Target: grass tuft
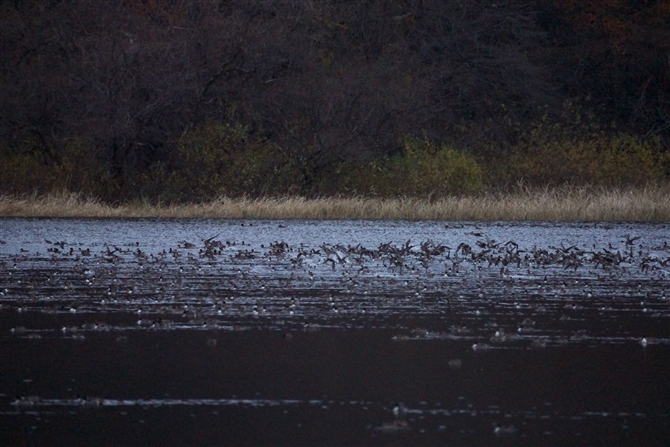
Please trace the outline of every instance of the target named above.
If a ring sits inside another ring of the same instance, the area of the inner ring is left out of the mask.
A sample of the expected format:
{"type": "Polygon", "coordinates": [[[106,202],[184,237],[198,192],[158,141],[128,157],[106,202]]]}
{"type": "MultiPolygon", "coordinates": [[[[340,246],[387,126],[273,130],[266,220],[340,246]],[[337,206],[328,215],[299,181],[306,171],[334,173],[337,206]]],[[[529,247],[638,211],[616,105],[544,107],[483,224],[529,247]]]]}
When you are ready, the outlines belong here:
{"type": "Polygon", "coordinates": [[[613,221],[670,222],[670,185],[652,185],[638,188],[618,188],[570,187],[535,189],[520,187],[509,193],[488,193],[476,196],[450,197],[434,200],[412,198],[380,199],[360,197],[343,197],[310,199],[292,196],[276,198],[252,198],[231,199],[223,197],[209,203],[170,205],[140,201],[114,206],[103,203],[99,200],[74,193],[64,193],[41,196],[0,196],[0,216],[9,217],[138,218],[142,217],[175,218],[289,219],[375,219],[513,221],[613,221]]]}

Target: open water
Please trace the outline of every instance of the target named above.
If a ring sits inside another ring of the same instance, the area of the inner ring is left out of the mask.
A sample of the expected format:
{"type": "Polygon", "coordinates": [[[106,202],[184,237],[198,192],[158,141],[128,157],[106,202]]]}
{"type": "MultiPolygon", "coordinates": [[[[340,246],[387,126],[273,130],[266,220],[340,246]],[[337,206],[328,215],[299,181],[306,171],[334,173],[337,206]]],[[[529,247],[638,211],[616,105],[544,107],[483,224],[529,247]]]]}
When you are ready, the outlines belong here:
{"type": "Polygon", "coordinates": [[[369,221],[114,220],[4,219],[0,221],[0,445],[670,445],[670,224],[514,223],[369,221]]]}

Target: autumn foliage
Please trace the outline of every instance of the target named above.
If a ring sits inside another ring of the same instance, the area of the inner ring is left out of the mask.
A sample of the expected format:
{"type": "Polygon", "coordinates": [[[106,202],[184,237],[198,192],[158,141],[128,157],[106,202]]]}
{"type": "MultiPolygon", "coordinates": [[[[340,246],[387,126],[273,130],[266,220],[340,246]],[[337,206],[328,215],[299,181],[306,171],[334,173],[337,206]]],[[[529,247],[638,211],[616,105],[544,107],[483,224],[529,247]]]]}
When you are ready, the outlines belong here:
{"type": "Polygon", "coordinates": [[[535,185],[586,184],[616,185],[668,180],[670,170],[670,1],[563,0],[503,1],[354,0],[350,1],[214,0],[0,1],[0,194],[46,193],[52,191],[78,191],[110,202],[139,198],[172,202],[205,201],[221,196],[333,195],[428,196],[471,194],[524,182],[535,185]]]}

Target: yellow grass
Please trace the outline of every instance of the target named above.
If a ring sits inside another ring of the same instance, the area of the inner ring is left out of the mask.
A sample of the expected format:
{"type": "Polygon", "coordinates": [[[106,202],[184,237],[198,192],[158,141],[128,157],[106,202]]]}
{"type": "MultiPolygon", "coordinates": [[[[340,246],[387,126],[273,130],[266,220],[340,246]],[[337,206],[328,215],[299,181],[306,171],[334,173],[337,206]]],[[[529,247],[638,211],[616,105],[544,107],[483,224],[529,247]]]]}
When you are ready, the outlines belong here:
{"type": "Polygon", "coordinates": [[[451,197],[430,201],[416,198],[380,199],[359,197],[307,199],[299,197],[248,199],[233,199],[223,198],[204,204],[165,205],[136,202],[115,206],[105,204],[98,200],[71,193],[24,197],[0,196],[0,217],[59,217],[120,218],[125,217],[198,218],[295,219],[401,219],[424,220],[483,220],[582,221],[629,221],[670,222],[670,185],[654,186],[641,188],[621,189],[581,188],[575,187],[535,190],[520,189],[513,193],[491,193],[473,197],[451,197]]]}

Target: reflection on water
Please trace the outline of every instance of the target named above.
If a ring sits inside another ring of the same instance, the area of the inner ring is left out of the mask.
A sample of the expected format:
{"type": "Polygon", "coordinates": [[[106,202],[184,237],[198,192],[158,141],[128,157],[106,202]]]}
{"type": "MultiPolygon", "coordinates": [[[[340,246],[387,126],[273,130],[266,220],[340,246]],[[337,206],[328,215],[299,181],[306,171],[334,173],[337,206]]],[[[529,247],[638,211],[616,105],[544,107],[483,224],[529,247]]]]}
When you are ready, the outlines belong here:
{"type": "Polygon", "coordinates": [[[561,445],[570,444],[663,445],[670,442],[670,406],[667,396],[670,361],[670,236],[669,225],[607,224],[495,224],[420,222],[203,221],[195,220],[6,220],[0,221],[0,420],[0,444],[253,444],[486,444],[561,445]]]}

